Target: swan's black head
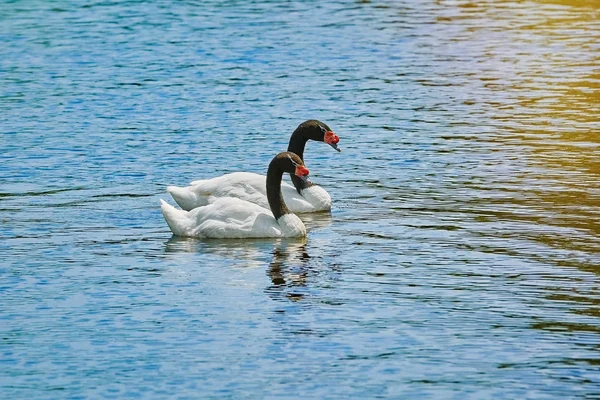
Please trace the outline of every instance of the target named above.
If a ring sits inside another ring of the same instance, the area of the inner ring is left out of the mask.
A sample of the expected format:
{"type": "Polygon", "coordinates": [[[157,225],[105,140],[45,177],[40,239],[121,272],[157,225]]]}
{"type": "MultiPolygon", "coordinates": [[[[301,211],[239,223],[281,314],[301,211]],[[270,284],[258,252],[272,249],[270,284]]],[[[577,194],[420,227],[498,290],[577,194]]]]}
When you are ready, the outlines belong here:
{"type": "Polygon", "coordinates": [[[312,140],[325,142],[339,152],[341,151],[337,145],[339,141],[339,137],[333,132],[329,126],[322,122],[317,120],[307,120],[298,126],[292,135],[300,135],[306,140],[312,140]]]}
{"type": "Polygon", "coordinates": [[[308,183],[308,179],[309,171],[304,164],[302,160],[299,156],[292,152],[283,152],[274,157],[271,163],[276,163],[277,167],[283,172],[292,174],[295,176],[308,183]]]}

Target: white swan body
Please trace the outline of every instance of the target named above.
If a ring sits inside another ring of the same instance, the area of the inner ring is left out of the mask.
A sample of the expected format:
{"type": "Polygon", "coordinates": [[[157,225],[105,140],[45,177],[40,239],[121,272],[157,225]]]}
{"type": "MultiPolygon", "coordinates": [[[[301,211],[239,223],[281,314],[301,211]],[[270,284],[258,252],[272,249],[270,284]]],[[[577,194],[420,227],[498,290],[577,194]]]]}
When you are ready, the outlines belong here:
{"type": "Polygon", "coordinates": [[[205,238],[249,238],[302,237],[306,236],[306,227],[295,214],[286,214],[276,220],[270,210],[250,202],[236,198],[222,197],[207,205],[196,208],[191,211],[178,210],[161,199],[161,209],[168,226],[175,235],[181,236],[205,238]]]}
{"type": "MultiPolygon", "coordinates": [[[[266,191],[266,176],[254,173],[238,172],[211,179],[195,181],[188,187],[169,186],[167,189],[179,206],[185,210],[189,210],[209,204],[217,198],[224,197],[234,197],[248,201],[269,209],[266,191]]],[[[292,174],[290,174],[293,186],[286,183],[281,183],[281,190],[285,202],[290,212],[305,213],[331,210],[331,198],[326,190],[292,174]]],[[[288,152],[292,152],[302,160],[307,141],[312,140],[326,143],[339,152],[341,151],[338,146],[339,138],[326,124],[317,120],[307,120],[299,125],[291,135],[288,147],[288,152]]]]}
{"type": "MultiPolygon", "coordinates": [[[[194,208],[190,211],[178,210],[161,199],[161,209],[168,226],[175,235],[192,237],[211,238],[262,238],[285,237],[306,237],[306,227],[296,215],[291,213],[284,200],[281,189],[283,172],[293,174],[305,182],[310,171],[305,167],[301,158],[293,152],[283,152],[276,155],[269,164],[264,185],[266,192],[267,208],[246,200],[234,197],[219,197],[209,196],[208,204],[194,208]]],[[[260,191],[251,192],[252,186],[242,179],[239,186],[233,188],[252,195],[260,191]]],[[[227,176],[208,181],[207,188],[215,189],[211,185],[216,185],[221,189],[221,183],[232,178],[227,176]]],[[[241,173],[241,177],[247,177],[247,173],[241,173]]]]}
{"type": "MultiPolygon", "coordinates": [[[[235,172],[211,179],[194,181],[187,187],[168,186],[167,190],[182,209],[189,210],[212,203],[218,198],[231,197],[247,201],[268,209],[269,205],[266,193],[266,177],[260,174],[245,172],[235,172]]],[[[302,190],[300,195],[295,187],[286,183],[282,182],[281,189],[285,203],[291,212],[304,213],[322,211],[327,211],[331,209],[331,197],[324,189],[314,184],[302,190]]]]}

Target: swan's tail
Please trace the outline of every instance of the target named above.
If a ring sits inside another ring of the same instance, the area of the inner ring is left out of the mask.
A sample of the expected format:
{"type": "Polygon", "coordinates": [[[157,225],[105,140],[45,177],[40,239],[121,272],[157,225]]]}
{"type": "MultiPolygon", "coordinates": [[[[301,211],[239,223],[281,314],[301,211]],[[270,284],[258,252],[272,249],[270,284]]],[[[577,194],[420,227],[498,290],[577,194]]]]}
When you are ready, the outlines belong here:
{"type": "Polygon", "coordinates": [[[170,229],[175,235],[182,236],[188,236],[190,227],[190,219],[188,215],[188,211],[181,210],[177,209],[166,202],[160,198],[161,204],[161,210],[164,217],[170,229]]]}
{"type": "Polygon", "coordinates": [[[189,211],[194,208],[206,205],[209,203],[208,196],[203,195],[195,192],[191,187],[186,187],[168,186],[167,190],[171,195],[177,204],[184,210],[189,211]]]}

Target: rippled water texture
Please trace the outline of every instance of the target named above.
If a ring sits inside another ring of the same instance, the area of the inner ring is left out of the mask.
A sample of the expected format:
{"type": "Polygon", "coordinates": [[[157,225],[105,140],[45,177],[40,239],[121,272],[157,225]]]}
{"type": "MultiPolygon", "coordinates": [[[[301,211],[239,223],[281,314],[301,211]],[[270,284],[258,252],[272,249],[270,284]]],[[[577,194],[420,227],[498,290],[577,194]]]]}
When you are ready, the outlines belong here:
{"type": "Polygon", "coordinates": [[[600,393],[600,151],[600,5],[594,0],[518,1],[225,1],[179,2],[2,1],[0,15],[0,398],[131,398],[596,398],[600,393]],[[310,117],[327,122],[341,138],[341,154],[321,143],[309,143],[305,157],[314,180],[327,189],[335,202],[331,214],[302,215],[310,231],[307,240],[206,241],[172,238],[158,207],[166,186],[240,170],[264,173],[271,156],[285,149],[291,131],[310,117]]]}

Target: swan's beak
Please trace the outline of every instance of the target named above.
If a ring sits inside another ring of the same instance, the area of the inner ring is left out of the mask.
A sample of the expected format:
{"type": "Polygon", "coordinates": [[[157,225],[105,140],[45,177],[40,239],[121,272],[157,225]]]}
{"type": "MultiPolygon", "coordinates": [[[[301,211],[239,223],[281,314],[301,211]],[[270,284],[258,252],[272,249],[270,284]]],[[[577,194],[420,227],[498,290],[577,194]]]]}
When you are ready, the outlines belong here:
{"type": "Polygon", "coordinates": [[[336,151],[341,152],[341,150],[338,146],[339,138],[335,133],[331,131],[326,131],[324,137],[324,142],[328,144],[336,150],[336,151]]]}

